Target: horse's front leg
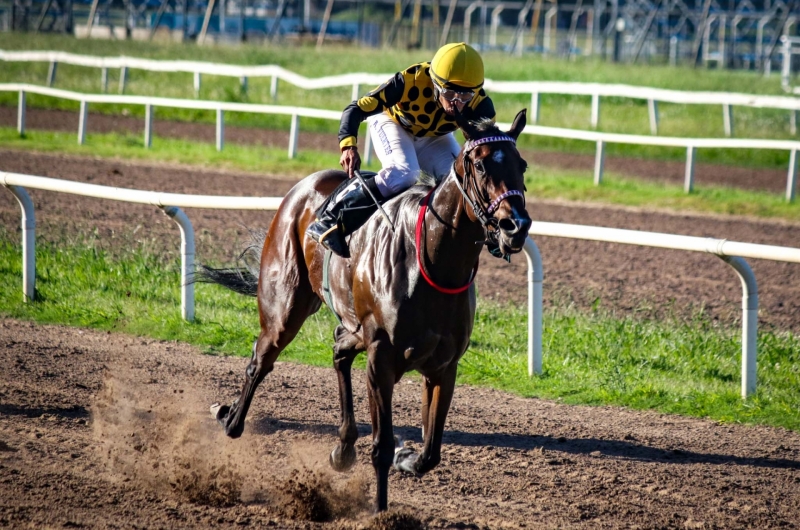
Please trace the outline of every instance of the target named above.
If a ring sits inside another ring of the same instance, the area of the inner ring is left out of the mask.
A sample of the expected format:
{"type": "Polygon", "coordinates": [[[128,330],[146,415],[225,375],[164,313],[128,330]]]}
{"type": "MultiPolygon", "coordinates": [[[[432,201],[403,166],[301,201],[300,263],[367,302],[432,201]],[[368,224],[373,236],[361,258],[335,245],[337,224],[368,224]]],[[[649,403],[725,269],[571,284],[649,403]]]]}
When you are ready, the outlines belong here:
{"type": "Polygon", "coordinates": [[[423,452],[419,455],[410,449],[402,449],[395,454],[394,466],[399,470],[409,472],[419,476],[426,473],[438,465],[441,459],[441,446],[445,423],[454,392],[457,370],[457,361],[453,361],[438,376],[423,379],[423,431],[424,443],[423,452]]]}
{"type": "Polygon", "coordinates": [[[353,360],[363,349],[358,337],[346,331],[342,326],[337,326],[335,333],[336,344],[334,346],[334,366],[338,376],[341,416],[341,424],[339,430],[340,441],[330,455],[330,463],[335,471],[347,471],[356,463],[355,443],[358,437],[358,433],[354,414],[351,369],[353,360]]]}
{"type": "Polygon", "coordinates": [[[391,349],[381,348],[380,343],[374,343],[370,345],[367,372],[368,391],[373,433],[372,463],[376,474],[377,484],[376,507],[379,512],[388,510],[388,475],[393,462],[395,445],[392,421],[392,401],[395,378],[394,357],[391,349]]]}

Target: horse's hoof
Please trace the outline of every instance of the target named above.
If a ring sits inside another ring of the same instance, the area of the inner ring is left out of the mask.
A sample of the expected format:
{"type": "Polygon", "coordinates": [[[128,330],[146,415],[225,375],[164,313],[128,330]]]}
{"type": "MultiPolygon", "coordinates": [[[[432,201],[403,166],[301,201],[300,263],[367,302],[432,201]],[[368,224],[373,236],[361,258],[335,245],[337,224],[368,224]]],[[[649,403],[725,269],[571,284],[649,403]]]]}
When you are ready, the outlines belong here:
{"type": "Polygon", "coordinates": [[[345,472],[351,469],[356,464],[356,451],[354,446],[346,446],[343,452],[341,445],[337,445],[330,454],[329,461],[332,468],[338,472],[345,472]]]}
{"type": "Polygon", "coordinates": [[[226,405],[222,405],[219,403],[215,403],[210,406],[210,411],[213,417],[224,426],[225,426],[224,420],[230,410],[230,407],[226,405]]]}
{"type": "Polygon", "coordinates": [[[419,477],[421,475],[415,468],[415,464],[420,456],[412,450],[407,448],[404,448],[396,451],[393,462],[394,468],[400,471],[407,472],[419,477]]]}

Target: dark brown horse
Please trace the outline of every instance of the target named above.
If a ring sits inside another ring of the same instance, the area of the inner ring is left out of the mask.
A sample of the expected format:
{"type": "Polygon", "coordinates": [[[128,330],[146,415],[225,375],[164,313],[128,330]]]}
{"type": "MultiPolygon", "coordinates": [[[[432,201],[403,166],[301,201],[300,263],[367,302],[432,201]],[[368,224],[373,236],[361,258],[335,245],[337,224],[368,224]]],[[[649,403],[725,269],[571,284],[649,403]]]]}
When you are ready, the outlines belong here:
{"type": "MultiPolygon", "coordinates": [[[[458,361],[466,351],[473,326],[476,304],[473,281],[484,242],[493,242],[503,255],[521,251],[531,222],[525,209],[523,174],[527,166],[514,145],[526,122],[524,109],[517,115],[511,129],[505,134],[490,123],[460,123],[467,140],[450,173],[435,186],[421,184],[383,205],[395,228],[376,214],[350,238],[351,259],[332,257],[329,272],[332,308],[343,321],[335,330],[334,366],[338,376],[341,412],[340,441],[329,457],[333,469],[345,471],[355,464],[357,431],[353,408],[351,366],[356,355],[366,350],[369,405],[373,432],[372,462],[377,476],[377,510],[387,510],[388,473],[393,464],[398,469],[421,476],[439,464],[443,431],[455,385],[458,361]],[[408,449],[396,448],[392,425],[392,400],[394,385],[411,369],[422,374],[422,429],[425,447],[419,455],[408,449]]],[[[260,254],[260,268],[253,273],[243,269],[206,270],[198,275],[242,293],[258,296],[261,331],[253,349],[240,397],[230,406],[212,406],[212,411],[230,437],[239,437],[256,387],[273,368],[277,356],[293,339],[307,318],[320,308],[323,297],[323,248],[304,234],[308,225],[314,221],[316,209],[347,176],[341,171],[321,171],[303,179],[286,195],[267,233],[260,254]]]]}

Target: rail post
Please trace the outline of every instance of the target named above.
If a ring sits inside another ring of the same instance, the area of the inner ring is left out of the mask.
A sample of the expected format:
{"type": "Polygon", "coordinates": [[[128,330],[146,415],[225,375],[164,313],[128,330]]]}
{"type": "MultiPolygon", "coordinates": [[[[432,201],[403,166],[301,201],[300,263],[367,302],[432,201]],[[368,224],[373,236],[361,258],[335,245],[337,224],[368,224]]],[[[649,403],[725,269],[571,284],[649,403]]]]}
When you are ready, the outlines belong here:
{"type": "Polygon", "coordinates": [[[86,138],[86,131],[88,116],[88,104],[86,100],[82,100],[80,103],[79,121],[78,140],[79,145],[84,145],[86,138]]]}
{"type": "Polygon", "coordinates": [[[144,143],[144,147],[148,149],[152,146],[153,113],[153,104],[145,104],[145,120],[144,143]]]}
{"type": "Polygon", "coordinates": [[[594,182],[595,186],[599,186],[602,181],[604,169],[605,151],[605,142],[599,139],[596,143],[596,152],[594,170],[594,182]]]}
{"type": "Polygon", "coordinates": [[[531,123],[538,124],[539,120],[540,108],[540,92],[533,92],[531,95],[531,123]]]}
{"type": "Polygon", "coordinates": [[[650,125],[650,131],[653,136],[658,135],[659,116],[658,107],[658,101],[649,98],[648,103],[648,109],[650,125]]]}
{"type": "Polygon", "coordinates": [[[741,280],[743,293],[742,300],[742,353],[741,376],[741,398],[747,398],[755,392],[757,380],[757,344],[758,294],[756,278],[747,261],[740,257],[719,255],[723,260],[734,268],[741,280]]]}
{"type": "Polygon", "coordinates": [[[25,91],[19,91],[18,102],[17,131],[20,136],[24,136],[25,132],[26,122],[26,95],[25,91]]]}
{"type": "Polygon", "coordinates": [[[219,107],[216,111],[216,151],[222,151],[224,147],[224,110],[219,107]]]}
{"type": "Polygon", "coordinates": [[[358,83],[354,83],[352,87],[351,98],[352,101],[355,101],[359,99],[360,92],[360,86],[358,83]]]}
{"type": "Polygon", "coordinates": [[[241,93],[246,94],[248,91],[248,77],[246,76],[241,76],[240,79],[240,89],[241,93]]]}
{"type": "Polygon", "coordinates": [[[542,290],[543,276],[542,260],[540,252],[534,241],[528,236],[523,247],[528,263],[528,372],[530,376],[542,374],[542,370],[543,298],[542,290]]]}
{"type": "Polygon", "coordinates": [[[108,89],[108,68],[106,67],[102,67],[101,70],[101,89],[102,93],[107,93],[108,89]]]}
{"type": "Polygon", "coordinates": [[[127,66],[120,67],[120,76],[118,86],[118,90],[119,94],[124,94],[126,87],[127,80],[128,74],[128,70],[127,66]]]}
{"type": "Polygon", "coordinates": [[[47,77],[47,86],[52,87],[55,82],[56,75],[57,71],[57,67],[58,63],[55,61],[50,61],[49,65],[47,77]]]}
{"type": "Polygon", "coordinates": [[[277,99],[278,93],[278,77],[274,75],[271,79],[270,90],[270,95],[273,100],[277,99]]]}
{"type": "Polygon", "coordinates": [[[798,170],[797,165],[797,157],[798,151],[797,149],[793,149],[790,154],[790,158],[787,181],[786,196],[787,202],[793,202],[795,198],[797,186],[797,174],[798,170]]]}
{"type": "Polygon", "coordinates": [[[599,126],[600,103],[599,94],[592,94],[591,111],[591,127],[595,129],[599,126]]]}
{"type": "Polygon", "coordinates": [[[194,72],[193,77],[193,86],[195,94],[195,97],[199,97],[200,93],[201,85],[201,73],[199,72],[194,72]]]}
{"type": "Polygon", "coordinates": [[[687,147],[685,171],[684,191],[690,194],[693,190],[695,163],[695,157],[696,147],[691,145],[687,147]]]}
{"type": "Polygon", "coordinates": [[[195,245],[195,237],[193,227],[190,220],[180,208],[172,206],[161,206],[162,210],[178,224],[181,232],[181,300],[182,316],[184,320],[190,322],[194,321],[195,311],[194,285],[191,281],[191,276],[194,271],[195,245]]]}
{"type": "Polygon", "coordinates": [[[297,114],[293,114],[291,120],[290,135],[289,140],[288,153],[288,157],[293,160],[296,157],[299,131],[299,117],[297,114]]]}
{"type": "Polygon", "coordinates": [[[35,213],[32,201],[24,188],[14,185],[5,185],[16,198],[20,206],[22,215],[21,225],[22,231],[22,261],[23,283],[23,293],[25,301],[33,301],[35,298],[35,283],[36,275],[35,252],[35,213]]]}
{"type": "Polygon", "coordinates": [[[732,105],[728,104],[723,104],[723,114],[724,130],[726,137],[732,137],[734,125],[733,120],[733,110],[732,105]]]}
{"type": "Polygon", "coordinates": [[[789,119],[790,117],[790,134],[795,135],[797,134],[798,111],[798,110],[790,110],[789,119]]]}

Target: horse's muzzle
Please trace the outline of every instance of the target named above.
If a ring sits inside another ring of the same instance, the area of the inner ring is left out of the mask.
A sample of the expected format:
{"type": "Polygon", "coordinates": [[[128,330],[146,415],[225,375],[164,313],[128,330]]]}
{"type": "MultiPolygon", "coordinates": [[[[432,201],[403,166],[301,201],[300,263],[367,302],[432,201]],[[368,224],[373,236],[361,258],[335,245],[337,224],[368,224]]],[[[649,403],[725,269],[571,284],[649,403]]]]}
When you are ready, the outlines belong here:
{"type": "Polygon", "coordinates": [[[532,221],[527,216],[524,218],[510,217],[499,220],[498,225],[500,237],[499,241],[501,249],[506,254],[517,253],[521,251],[527,237],[532,221]]]}

